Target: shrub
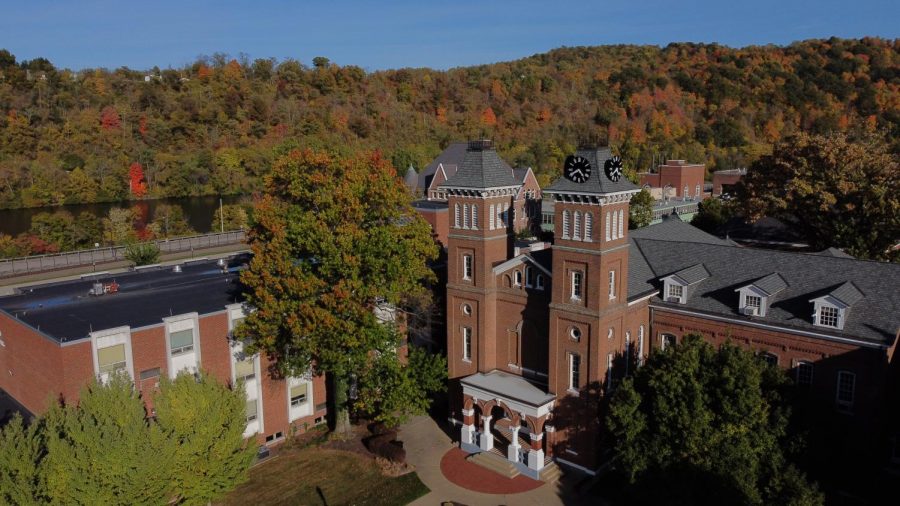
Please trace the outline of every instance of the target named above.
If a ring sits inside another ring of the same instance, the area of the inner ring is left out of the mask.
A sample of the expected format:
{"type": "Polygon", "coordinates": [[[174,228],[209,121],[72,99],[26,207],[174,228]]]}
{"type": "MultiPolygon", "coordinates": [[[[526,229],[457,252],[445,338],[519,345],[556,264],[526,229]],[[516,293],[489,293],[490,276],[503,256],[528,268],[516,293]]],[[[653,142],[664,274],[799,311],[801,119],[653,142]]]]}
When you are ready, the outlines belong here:
{"type": "Polygon", "coordinates": [[[153,243],[135,243],[127,246],[125,252],[125,258],[132,262],[137,266],[148,265],[158,263],[160,256],[160,249],[153,243]]]}

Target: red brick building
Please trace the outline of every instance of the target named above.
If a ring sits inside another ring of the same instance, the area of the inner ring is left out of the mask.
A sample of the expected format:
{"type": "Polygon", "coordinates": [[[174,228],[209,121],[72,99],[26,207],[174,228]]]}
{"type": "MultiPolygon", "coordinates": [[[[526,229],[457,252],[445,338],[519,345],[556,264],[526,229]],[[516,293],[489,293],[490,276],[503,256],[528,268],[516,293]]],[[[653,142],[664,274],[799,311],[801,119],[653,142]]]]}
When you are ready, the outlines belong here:
{"type": "Polygon", "coordinates": [[[668,160],[666,164],[659,165],[656,172],[639,173],[641,187],[660,188],[664,190],[662,197],[664,199],[672,198],[700,200],[703,195],[705,176],[705,164],[689,164],[684,160],[668,160]]]}
{"type": "Polygon", "coordinates": [[[888,412],[892,366],[900,322],[900,266],[852,259],[744,248],[701,231],[675,218],[628,233],[628,201],[639,189],[623,178],[615,180],[605,173],[608,149],[578,151],[592,169],[584,182],[561,178],[543,192],[554,201],[554,242],[550,247],[540,242],[529,248],[514,248],[512,230],[497,212],[510,206],[520,184],[503,169],[495,150],[473,143],[456,173],[439,188],[448,196],[449,206],[471,217],[452,221],[448,234],[447,337],[451,419],[458,427],[462,449],[506,460],[524,474],[538,479],[555,461],[593,473],[601,464],[601,397],[654,349],[676,344],[686,333],[698,333],[717,345],[728,339],[758,351],[764,359],[786,369],[824,410],[846,421],[858,442],[869,444],[889,430],[888,412]]]}
{"type": "Polygon", "coordinates": [[[271,364],[265,355],[245,356],[242,343],[231,339],[231,331],[247,314],[237,285],[238,271],[248,258],[240,255],[223,262],[203,261],[187,263],[175,269],[161,267],[110,276],[105,275],[23,288],[19,294],[0,299],[0,387],[32,413],[41,414],[56,400],[77,401],[80,389],[95,378],[102,380],[116,370],[130,375],[151,412],[153,395],[162,376],[173,378],[180,371],[196,372],[202,370],[228,385],[243,380],[248,397],[246,437],[256,436],[261,443],[282,441],[292,424],[298,432],[323,421],[327,410],[324,378],[318,377],[279,378],[269,372],[271,364]]]}
{"type": "Polygon", "coordinates": [[[740,182],[742,178],[746,175],[746,169],[730,169],[726,170],[721,170],[713,172],[713,178],[712,183],[713,187],[712,192],[712,196],[720,196],[726,193],[732,193],[735,185],[740,182]]]}
{"type": "MultiPolygon", "coordinates": [[[[410,166],[403,180],[413,195],[419,199],[413,202],[413,206],[432,226],[436,240],[446,248],[451,219],[455,218],[449,211],[447,193],[442,187],[447,180],[455,176],[465,157],[468,143],[464,142],[453,142],[419,174],[410,166]]],[[[509,172],[519,184],[517,193],[511,201],[508,219],[515,232],[528,230],[538,233],[541,216],[541,189],[531,168],[512,168],[502,160],[498,158],[501,170],[509,172]]],[[[477,142],[490,144],[490,140],[477,142]]]]}

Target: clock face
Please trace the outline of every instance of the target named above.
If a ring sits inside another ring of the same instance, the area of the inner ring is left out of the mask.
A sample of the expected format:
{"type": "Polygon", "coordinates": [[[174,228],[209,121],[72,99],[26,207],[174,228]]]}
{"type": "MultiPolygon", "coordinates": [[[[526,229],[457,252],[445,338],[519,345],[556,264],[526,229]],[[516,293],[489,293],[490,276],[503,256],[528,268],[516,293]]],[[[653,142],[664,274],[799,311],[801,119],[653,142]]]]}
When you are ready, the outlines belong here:
{"type": "Polygon", "coordinates": [[[611,181],[616,182],[621,178],[623,171],[623,164],[621,159],[618,155],[606,160],[605,165],[605,171],[606,175],[611,181]]]}
{"type": "Polygon", "coordinates": [[[566,158],[564,166],[564,176],[571,181],[578,183],[584,183],[589,179],[591,172],[591,166],[588,160],[579,156],[571,155],[566,158]]]}

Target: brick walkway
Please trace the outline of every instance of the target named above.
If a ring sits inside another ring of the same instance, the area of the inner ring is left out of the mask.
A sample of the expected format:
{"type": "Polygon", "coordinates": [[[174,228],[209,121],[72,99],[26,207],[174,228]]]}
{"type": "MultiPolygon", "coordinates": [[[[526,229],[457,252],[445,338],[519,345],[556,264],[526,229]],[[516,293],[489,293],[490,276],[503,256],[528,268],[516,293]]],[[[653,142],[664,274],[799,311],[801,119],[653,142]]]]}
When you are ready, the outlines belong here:
{"type": "Polygon", "coordinates": [[[533,490],[545,484],[541,481],[535,480],[522,475],[509,479],[465,459],[469,454],[458,448],[452,448],[444,454],[440,465],[441,471],[446,479],[459,486],[473,491],[492,494],[514,494],[533,490]]]}

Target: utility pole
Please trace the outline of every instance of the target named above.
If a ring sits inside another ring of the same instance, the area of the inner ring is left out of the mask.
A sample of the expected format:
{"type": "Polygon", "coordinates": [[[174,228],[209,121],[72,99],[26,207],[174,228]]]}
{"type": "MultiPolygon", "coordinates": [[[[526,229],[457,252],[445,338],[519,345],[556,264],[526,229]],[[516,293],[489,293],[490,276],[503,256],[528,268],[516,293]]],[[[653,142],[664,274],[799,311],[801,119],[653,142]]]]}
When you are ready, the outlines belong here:
{"type": "Polygon", "coordinates": [[[220,208],[220,230],[223,234],[224,232],[224,215],[223,210],[222,199],[221,196],[219,200],[220,208]]]}

